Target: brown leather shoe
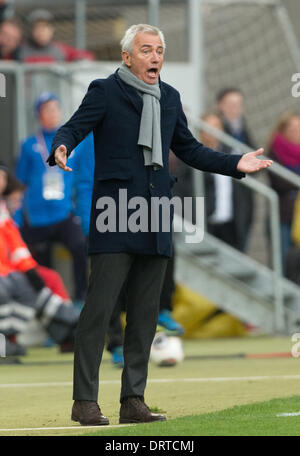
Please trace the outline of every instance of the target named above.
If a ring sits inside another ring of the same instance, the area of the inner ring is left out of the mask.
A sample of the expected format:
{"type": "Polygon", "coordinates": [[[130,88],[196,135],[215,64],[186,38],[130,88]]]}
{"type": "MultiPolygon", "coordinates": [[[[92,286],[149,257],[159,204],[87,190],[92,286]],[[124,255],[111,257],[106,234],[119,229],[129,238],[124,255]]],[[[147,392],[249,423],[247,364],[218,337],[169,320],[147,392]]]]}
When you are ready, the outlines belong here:
{"type": "Polygon", "coordinates": [[[166,421],[166,417],[163,415],[152,413],[149,408],[140,397],[128,397],[121,403],[119,423],[121,424],[128,423],[140,423],[158,421],[166,421]]]}
{"type": "Polygon", "coordinates": [[[95,402],[91,401],[75,400],[72,409],[71,419],[74,421],[80,422],[81,425],[91,425],[89,426],[96,425],[94,426],[101,425],[109,425],[109,420],[101,412],[99,405],[95,402]]]}

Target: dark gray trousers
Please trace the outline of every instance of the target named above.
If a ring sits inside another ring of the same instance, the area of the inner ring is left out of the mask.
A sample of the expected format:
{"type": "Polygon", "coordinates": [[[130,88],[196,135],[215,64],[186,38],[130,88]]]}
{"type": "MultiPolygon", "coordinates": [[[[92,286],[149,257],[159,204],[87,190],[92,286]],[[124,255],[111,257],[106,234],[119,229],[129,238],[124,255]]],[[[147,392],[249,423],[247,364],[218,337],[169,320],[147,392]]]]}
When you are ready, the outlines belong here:
{"type": "Polygon", "coordinates": [[[74,380],[73,399],[98,401],[99,375],[99,369],[110,319],[125,280],[128,279],[128,298],[126,312],[126,325],[124,337],[124,363],[120,401],[129,396],[144,396],[148,370],[148,364],[151,346],[155,334],[159,310],[160,295],[168,259],[160,256],[120,253],[100,253],[91,256],[91,267],[87,297],[78,322],[75,339],[74,364],[74,380]]]}

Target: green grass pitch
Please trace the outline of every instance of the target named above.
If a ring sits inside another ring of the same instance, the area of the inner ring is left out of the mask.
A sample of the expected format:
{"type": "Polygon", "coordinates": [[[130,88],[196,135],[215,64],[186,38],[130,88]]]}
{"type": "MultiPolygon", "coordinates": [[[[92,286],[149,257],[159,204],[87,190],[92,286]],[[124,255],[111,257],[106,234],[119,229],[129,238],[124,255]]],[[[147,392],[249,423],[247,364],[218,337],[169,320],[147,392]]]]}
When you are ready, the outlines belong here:
{"type": "Polygon", "coordinates": [[[276,416],[279,414],[300,412],[300,398],[299,385],[300,379],[299,358],[286,357],[264,358],[243,358],[240,354],[289,353],[293,343],[289,337],[246,337],[244,338],[209,340],[184,340],[184,346],[186,358],[182,363],[174,367],[163,368],[150,364],[145,400],[152,409],[165,412],[168,420],[164,423],[153,423],[118,427],[120,383],[121,371],[111,364],[109,354],[105,352],[100,372],[99,403],[104,414],[109,417],[111,426],[89,429],[71,421],[73,354],[60,354],[56,348],[30,348],[20,364],[0,364],[0,435],[117,435],[187,435],[300,435],[300,416],[276,416]]]}

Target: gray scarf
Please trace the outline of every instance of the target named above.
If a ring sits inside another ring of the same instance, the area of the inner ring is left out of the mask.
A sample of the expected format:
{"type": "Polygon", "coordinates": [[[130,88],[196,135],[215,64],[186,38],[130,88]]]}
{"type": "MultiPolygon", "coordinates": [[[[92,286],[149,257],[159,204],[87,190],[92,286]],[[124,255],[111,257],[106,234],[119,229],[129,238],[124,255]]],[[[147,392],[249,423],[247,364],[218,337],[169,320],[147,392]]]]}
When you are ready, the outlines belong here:
{"type": "Polygon", "coordinates": [[[161,116],[159,99],[160,101],[161,94],[158,82],[152,85],[146,83],[135,76],[123,62],[118,72],[118,74],[122,80],[142,93],[143,105],[138,142],[138,145],[143,146],[144,162],[146,166],[152,165],[154,166],[163,167],[162,155],[161,134],[160,118],[161,116]]]}

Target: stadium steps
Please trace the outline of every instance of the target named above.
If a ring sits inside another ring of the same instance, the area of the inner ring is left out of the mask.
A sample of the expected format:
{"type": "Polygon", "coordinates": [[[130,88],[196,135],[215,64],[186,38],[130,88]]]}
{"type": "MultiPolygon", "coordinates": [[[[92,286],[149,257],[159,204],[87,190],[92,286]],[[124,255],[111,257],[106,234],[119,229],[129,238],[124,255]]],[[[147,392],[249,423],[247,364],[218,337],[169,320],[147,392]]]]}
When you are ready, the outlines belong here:
{"type": "MultiPolygon", "coordinates": [[[[245,323],[249,323],[264,332],[272,334],[276,332],[275,303],[273,285],[274,278],[272,270],[252,259],[209,234],[205,233],[203,241],[197,244],[190,244],[185,242],[185,233],[174,232],[175,250],[176,254],[175,261],[175,273],[176,281],[181,283],[212,301],[219,308],[235,316],[245,323]]],[[[300,332],[300,287],[284,278],[281,278],[284,300],[285,335],[300,332]]]]}

